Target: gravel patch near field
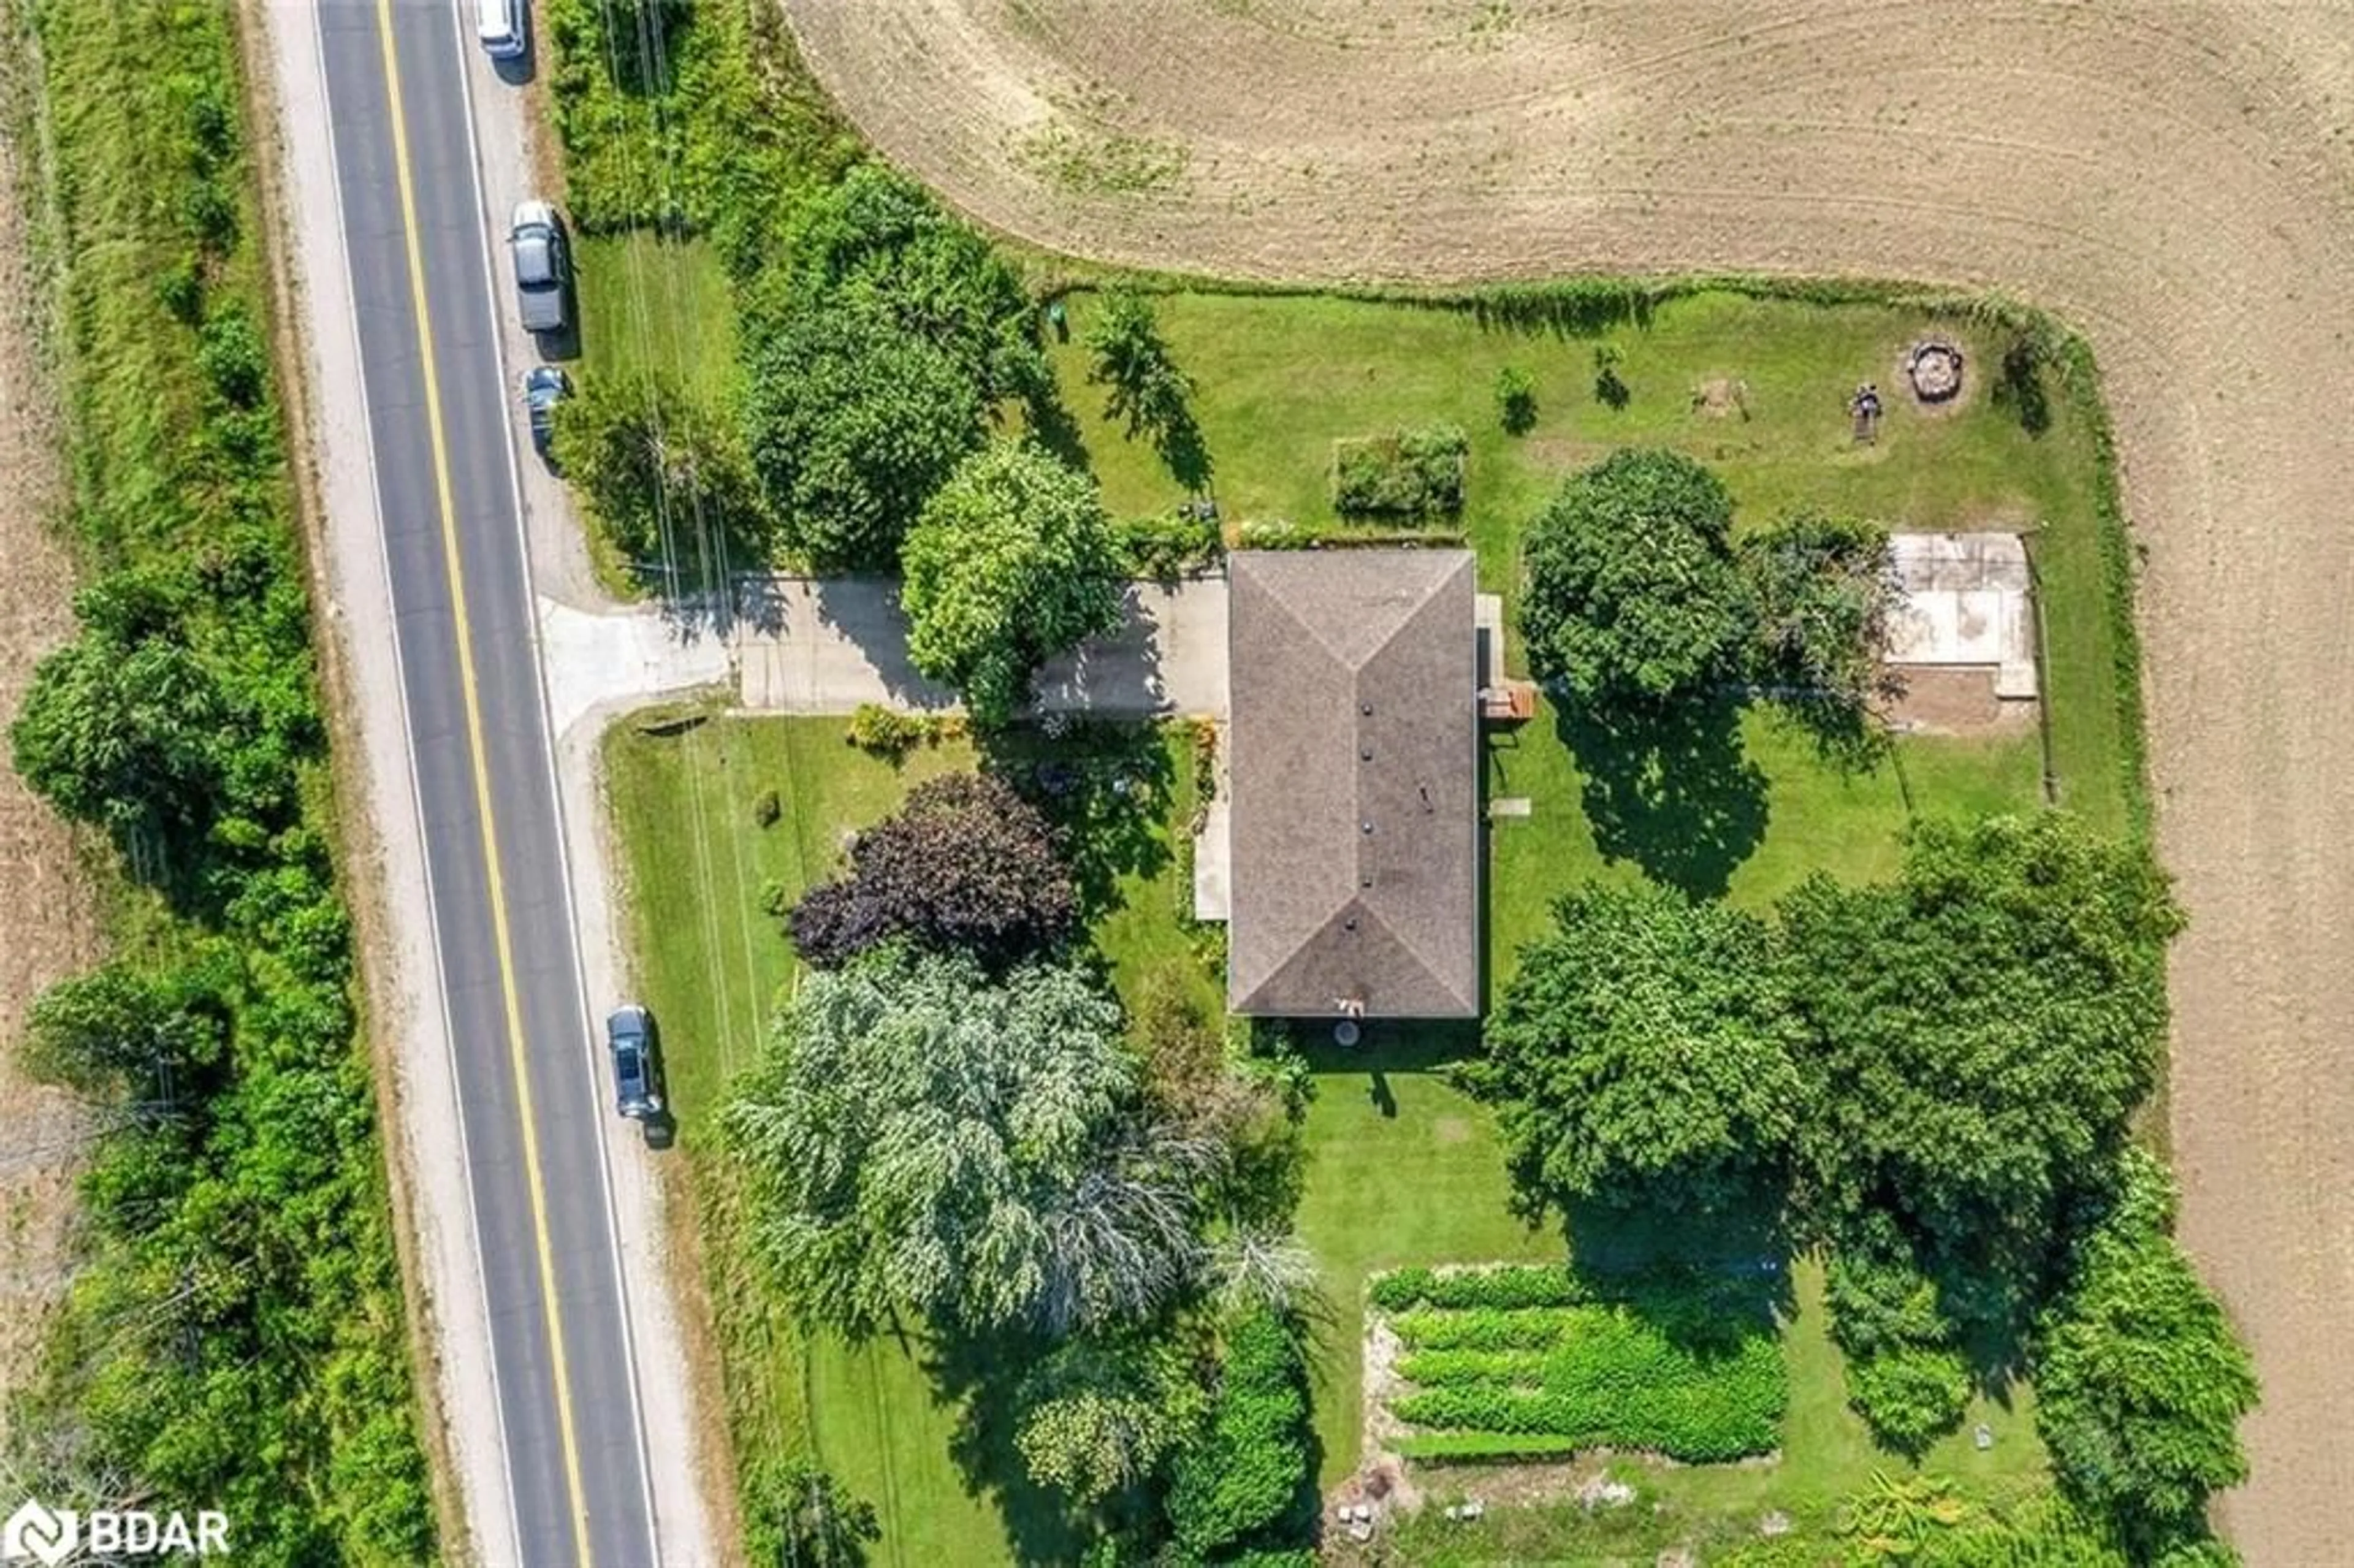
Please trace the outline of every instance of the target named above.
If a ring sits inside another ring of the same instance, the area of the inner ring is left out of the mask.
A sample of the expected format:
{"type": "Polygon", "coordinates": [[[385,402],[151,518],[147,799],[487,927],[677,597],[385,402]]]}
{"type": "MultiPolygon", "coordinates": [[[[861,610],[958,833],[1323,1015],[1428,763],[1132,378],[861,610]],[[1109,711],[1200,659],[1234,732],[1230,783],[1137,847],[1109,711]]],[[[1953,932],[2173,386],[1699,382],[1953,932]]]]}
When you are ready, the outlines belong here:
{"type": "Polygon", "coordinates": [[[2354,1531],[2354,1362],[2340,1353],[2344,1306],[2354,1288],[2354,690],[2347,680],[2354,642],[2354,438],[2331,367],[2354,346],[2354,7],[2339,0],[2265,5],[1735,0],[1585,5],[1472,0],[782,0],[817,73],[875,143],[979,217],[1021,237],[1108,260],[1243,277],[1453,281],[1579,271],[1719,270],[1910,278],[1995,288],[2052,308],[2088,333],[2106,370],[2130,521],[2147,554],[2140,599],[2161,847],[2193,919],[2174,954],[2173,1145],[2186,1189],[2181,1231],[2254,1345],[2267,1403],[2248,1426],[2255,1477],[2221,1506],[2221,1522],[2255,1565],[2336,1562],[2354,1531]]]}

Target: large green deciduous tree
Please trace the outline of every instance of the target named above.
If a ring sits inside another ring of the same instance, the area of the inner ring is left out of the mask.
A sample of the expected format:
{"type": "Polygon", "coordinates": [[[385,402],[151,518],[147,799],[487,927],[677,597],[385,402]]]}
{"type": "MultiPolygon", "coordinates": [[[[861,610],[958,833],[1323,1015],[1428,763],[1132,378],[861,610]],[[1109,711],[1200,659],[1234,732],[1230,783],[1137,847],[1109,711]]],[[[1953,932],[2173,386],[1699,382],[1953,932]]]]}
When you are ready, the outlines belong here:
{"type": "Polygon", "coordinates": [[[970,457],[932,499],[904,545],[902,601],[910,620],[909,654],[918,671],[960,688],[977,724],[992,728],[1008,723],[1029,696],[1031,678],[1043,660],[1119,624],[1122,599],[1119,545],[1093,482],[1035,446],[1000,440],[970,457]]]}
{"type": "Polygon", "coordinates": [[[2145,847],[2105,840],[2065,813],[2043,812],[1964,824],[1928,820],[1913,830],[1896,882],[1852,888],[1818,875],[1782,904],[1787,976],[1808,1039],[1801,1061],[1812,1082],[1812,1111],[1800,1128],[1801,1165],[1821,1223],[1833,1229],[1872,1207],[1891,1207],[1955,1258],[2003,1249],[2028,1273],[2054,1232],[2062,1203],[2119,1148],[2128,1116],[2154,1083],[2166,1022],[2162,948],[2181,917],[2145,847]]]}
{"type": "Polygon", "coordinates": [[[1517,971],[1487,1030],[1487,1054],[1469,1071],[1476,1093],[1497,1107],[1522,1206],[1532,1214],[1578,1200],[1710,1209],[1738,1202],[1783,1161],[1805,1098],[1790,1054],[1768,932],[1755,917],[1720,905],[1695,905],[1662,888],[1594,885],[1567,895],[1555,906],[1555,930],[1523,950],[1517,971]]]}
{"type": "Polygon", "coordinates": [[[810,974],[778,1021],[760,1059],[723,1112],[724,1135],[750,1183],[753,1244],[794,1305],[810,1320],[860,1335],[908,1313],[967,1333],[1019,1328],[1051,1334],[1140,1318],[1154,1310],[1193,1277],[1197,1262],[1195,1192],[1215,1156],[1140,1122],[1136,1066],[1122,1044],[1120,1009],[1080,967],[1023,966],[993,981],[971,958],[885,948],[843,969],[810,974]]]}
{"type": "Polygon", "coordinates": [[[1132,1331],[1112,1336],[1075,1338],[1045,1355],[1015,1389],[1015,1445],[1033,1480],[1086,1506],[1148,1480],[1192,1433],[1209,1405],[1193,1357],[1164,1336],[1132,1331]]]}
{"type": "Polygon", "coordinates": [[[1902,591],[1892,567],[1887,530],[1877,523],[1803,509],[1739,540],[1736,554],[1755,598],[1757,678],[1798,695],[1861,709],[1888,690],[1882,657],[1902,591]]]}
{"type": "Polygon", "coordinates": [[[984,401],[970,377],[951,355],[871,303],[821,299],[797,303],[754,345],[745,410],[750,459],[768,493],[782,542],[818,570],[889,569],[902,537],[936,488],[984,438],[984,401]]]}
{"type": "Polygon", "coordinates": [[[1750,597],[1729,545],[1731,496],[1713,473],[1680,453],[1658,449],[1626,449],[1568,481],[1531,526],[1524,546],[1527,582],[1520,614],[1531,666],[1540,677],[1563,682],[1579,700],[1601,705],[1657,704],[1701,688],[1730,671],[1755,622],[1750,597]]]}
{"type": "Polygon", "coordinates": [[[654,562],[685,571],[696,580],[719,580],[732,568],[757,568],[765,563],[769,531],[767,514],[738,437],[687,396],[670,376],[638,372],[591,378],[557,409],[553,450],[559,466],[587,496],[594,519],[613,543],[635,562],[654,562]]]}
{"type": "Polygon", "coordinates": [[[2139,1561],[2158,1561],[2169,1550],[2195,1549],[2204,1536],[2203,1510],[2209,1495],[2244,1480],[2248,1466],[2237,1435],[2238,1420],[2257,1404],[2258,1391],[2250,1357],[2168,1230],[2171,1195],[2168,1176],[2153,1158],[2134,1150],[2123,1166],[2125,1194],[2081,1245],[2074,1277],[2046,1317],[2034,1364],[2038,1423],[2064,1491],[2111,1519],[2139,1561]]]}
{"type": "Polygon", "coordinates": [[[898,328],[937,348],[959,369],[982,403],[1036,397],[1052,386],[1039,341],[1037,311],[1019,276],[980,233],[943,211],[924,187],[882,164],[862,164],[801,204],[789,238],[791,291],[803,300],[840,300],[878,309],[898,328]]]}
{"type": "Polygon", "coordinates": [[[223,789],[230,706],[212,673],[195,652],[178,641],[154,637],[127,644],[93,629],[41,659],[11,730],[16,769],[27,783],[68,817],[123,833],[199,828],[210,819],[223,789]]]}
{"type": "Polygon", "coordinates": [[[901,539],[934,491],[983,439],[987,421],[1004,399],[1051,400],[1053,384],[1039,344],[1036,310],[1017,275],[978,233],[944,213],[923,189],[882,165],[861,164],[799,206],[776,286],[748,313],[747,445],[789,546],[819,570],[889,570],[901,539]]]}

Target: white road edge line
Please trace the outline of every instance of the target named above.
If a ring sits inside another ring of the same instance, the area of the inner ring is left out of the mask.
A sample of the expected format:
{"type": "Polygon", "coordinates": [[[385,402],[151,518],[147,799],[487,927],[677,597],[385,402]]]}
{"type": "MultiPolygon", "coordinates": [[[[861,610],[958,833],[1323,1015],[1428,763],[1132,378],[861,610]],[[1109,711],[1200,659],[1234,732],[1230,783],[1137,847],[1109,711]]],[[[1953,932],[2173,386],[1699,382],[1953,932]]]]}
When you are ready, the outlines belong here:
{"type": "MultiPolygon", "coordinates": [[[[377,563],[387,624],[392,636],[397,678],[392,683],[400,718],[402,748],[408,777],[409,803],[429,925],[422,948],[432,969],[433,994],[441,1018],[447,1092],[458,1128],[469,1258],[474,1263],[473,1280],[486,1331],[490,1315],[487,1284],[480,1267],[482,1239],[464,1096],[459,1089],[456,1039],[441,953],[439,901],[429,851],[406,682],[408,661],[385,536],[385,518],[356,302],[344,313],[354,366],[360,371],[354,387],[366,439],[357,444],[366,455],[371,501],[370,553],[377,563]]],[[[326,135],[327,165],[336,222],[334,251],[345,264],[337,291],[350,300],[349,242],[331,105],[328,99],[325,42],[319,0],[310,0],[311,37],[326,135]]],[[[519,1552],[523,1541],[495,1340],[486,1332],[482,1352],[489,1370],[509,1538],[519,1552]]],[[[314,376],[314,397],[323,402],[326,389],[314,376]]],[[[315,304],[315,295],[306,287],[304,304],[315,304]]],[[[461,1497],[468,1490],[462,1475],[457,1478],[461,1497]]],[[[323,437],[327,424],[323,417],[315,421],[323,437]]],[[[387,100],[387,113],[398,113],[398,106],[387,100]]],[[[483,1548],[477,1527],[476,1548],[483,1548]]],[[[444,1399],[445,1418],[452,1414],[444,1399]]]]}
{"type": "MultiPolygon", "coordinates": [[[[498,315],[498,281],[491,238],[494,217],[485,206],[489,191],[478,143],[462,0],[448,0],[456,18],[457,70],[465,108],[464,122],[479,217],[478,232],[491,323],[491,345],[498,369],[502,437],[511,494],[511,517],[525,568],[523,588],[532,663],[564,891],[568,953],[578,1016],[576,1041],[590,1070],[575,1080],[588,1090],[586,1096],[599,1156],[609,1243],[628,1366],[631,1421],[652,1561],[659,1565],[663,1559],[658,1511],[640,1383],[641,1367],[621,1242],[601,1089],[602,1065],[594,1047],[595,1023],[579,944],[579,925],[565,803],[557,767],[550,691],[541,648],[541,627],[509,390],[504,323],[498,315]]],[[[533,37],[534,71],[544,67],[545,29],[533,37]]],[[[573,289],[571,302],[578,334],[578,292],[573,289]]]]}

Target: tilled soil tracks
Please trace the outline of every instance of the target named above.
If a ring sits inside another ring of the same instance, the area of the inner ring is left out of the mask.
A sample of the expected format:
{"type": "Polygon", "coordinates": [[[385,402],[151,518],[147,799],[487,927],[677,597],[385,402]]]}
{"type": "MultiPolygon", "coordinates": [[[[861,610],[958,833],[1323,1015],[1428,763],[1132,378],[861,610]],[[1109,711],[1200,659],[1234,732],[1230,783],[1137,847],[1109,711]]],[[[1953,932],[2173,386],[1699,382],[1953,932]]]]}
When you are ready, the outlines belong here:
{"type": "Polygon", "coordinates": [[[1532,0],[782,0],[817,73],[873,142],[981,219],[1040,243],[1108,260],[1249,278],[1452,281],[1585,271],[1729,270],[1899,278],[1993,288],[2052,309],[2087,332],[2107,373],[2130,522],[2147,555],[2140,597],[2159,837],[2193,921],[2174,954],[2173,1139],[2186,1192],[2181,1231],[2255,1346],[2267,1403],[2248,1426],[2256,1471],[2221,1520],[2256,1565],[2340,1563],[2354,1539],[2354,1356],[2344,1353],[2354,1254],[2354,444],[2345,372],[2354,331],[2354,7],[2338,0],[2269,5],[1726,0],[1574,5],[1532,0]]]}
{"type": "MultiPolygon", "coordinates": [[[[0,1438],[7,1435],[7,1394],[36,1375],[47,1315],[67,1290],[77,1248],[75,1184],[93,1124],[87,1107],[65,1091],[31,1083],[16,1059],[31,1001],[48,986],[88,965],[98,949],[98,901],[66,825],[4,765],[0,765],[0,862],[9,869],[12,894],[0,922],[0,1101],[10,1107],[9,1132],[0,1146],[0,1438]]],[[[0,544],[9,566],[0,581],[0,723],[15,716],[38,658],[71,637],[71,561],[52,524],[66,490],[54,396],[40,350],[37,317],[48,297],[30,260],[30,227],[19,198],[31,188],[16,143],[0,132],[0,544]]]]}

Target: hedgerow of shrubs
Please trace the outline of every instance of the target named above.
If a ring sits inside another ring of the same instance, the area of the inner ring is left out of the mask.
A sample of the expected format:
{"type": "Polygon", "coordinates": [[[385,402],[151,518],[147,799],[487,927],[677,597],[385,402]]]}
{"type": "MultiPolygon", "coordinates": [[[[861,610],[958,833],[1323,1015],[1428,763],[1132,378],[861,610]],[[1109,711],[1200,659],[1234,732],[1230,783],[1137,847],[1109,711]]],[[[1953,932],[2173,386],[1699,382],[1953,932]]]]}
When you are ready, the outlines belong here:
{"type": "Polygon", "coordinates": [[[350,926],[335,885],[326,756],[279,413],[270,383],[259,255],[243,242],[252,186],[238,113],[236,9],[213,5],[93,7],[30,6],[49,128],[41,154],[64,295],[59,315],[76,483],[69,524],[94,577],[76,599],[80,633],[37,667],[11,731],[19,774],[69,816],[106,829],[121,853],[121,955],[98,973],[55,986],[33,1008],[34,1062],[110,1105],[83,1182],[86,1246],[3,1467],[55,1505],[153,1498],[226,1510],[250,1561],[422,1563],[435,1556],[433,1515],[410,1383],[367,1059],[356,1042],[350,926]]]}
{"type": "Polygon", "coordinates": [[[691,112],[675,88],[698,77],[708,56],[709,29],[688,26],[689,6],[658,0],[627,8],[635,26],[609,34],[605,24],[611,8],[594,0],[547,0],[544,13],[555,122],[567,151],[567,189],[572,221],[582,232],[594,233],[642,226],[680,229],[688,226],[685,193],[667,172],[683,165],[691,112]]]}
{"type": "Polygon", "coordinates": [[[1591,1290],[1565,1267],[1522,1266],[1441,1271],[1420,1266],[1398,1269],[1375,1278],[1368,1291],[1373,1305],[1394,1313],[1418,1306],[1437,1308],[1564,1307],[1583,1304],[1595,1298],[1591,1290]]]}
{"type": "Polygon", "coordinates": [[[2203,1514],[2208,1496],[2245,1479],[2248,1466],[2236,1430],[2259,1396],[2252,1362],[2222,1311],[2169,1233],[2173,1204],[2171,1177],[2155,1159],[2136,1150],[2121,1165],[2115,1193],[2079,1249],[2075,1270],[2038,1326],[2037,1419],[2064,1494],[2114,1526],[2138,1561],[2166,1561],[2210,1548],[2203,1514]]]}
{"type": "Polygon", "coordinates": [[[565,148],[567,204],[576,228],[591,234],[642,228],[708,234],[734,276],[747,277],[773,257],[780,223],[799,193],[846,167],[858,151],[830,102],[803,70],[780,12],[760,5],[696,5],[673,0],[622,6],[588,0],[550,0],[545,14],[556,124],[565,148]]]}
{"type": "Polygon", "coordinates": [[[594,524],[628,559],[681,569],[686,583],[715,584],[766,559],[773,524],[734,423],[668,375],[640,372],[587,378],[579,393],[556,408],[552,452],[562,472],[586,501],[594,524]]]}
{"type": "Polygon", "coordinates": [[[1827,1307],[1831,1336],[1846,1357],[1849,1401],[1883,1445],[1916,1458],[1932,1441],[1960,1425],[1970,1392],[1969,1368],[1955,1345],[1955,1327],[1939,1300],[1936,1284],[1915,1265],[1893,1222],[1879,1216],[1853,1226],[1860,1234],[1833,1250],[1828,1275],[1827,1307]]]}
{"type": "Polygon", "coordinates": [[[1405,429],[1384,435],[1341,439],[1333,442],[1331,482],[1334,509],[1343,515],[1416,518],[1461,511],[1469,438],[1459,427],[1443,424],[1405,429]]]}
{"type": "Polygon", "coordinates": [[[1238,1561],[1257,1551],[1296,1552],[1303,1545],[1300,1501],[1312,1520],[1314,1467],[1305,1364],[1294,1330],[1273,1314],[1262,1311],[1246,1316],[1227,1330],[1220,1383],[1206,1434],[1182,1451],[1174,1466],[1165,1510],[1177,1548],[1195,1560],[1238,1561]]]}

